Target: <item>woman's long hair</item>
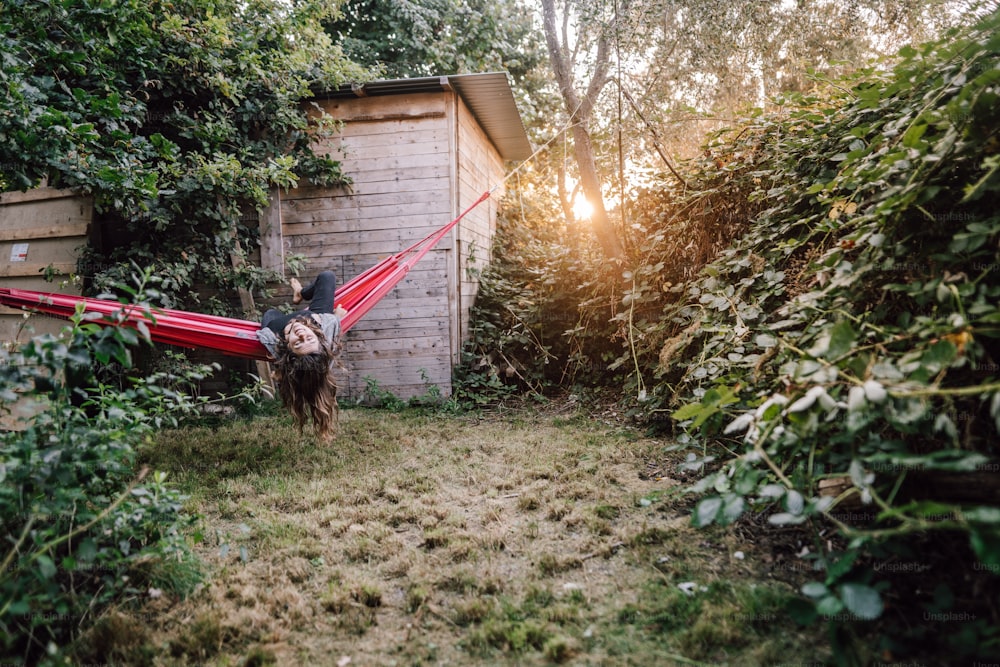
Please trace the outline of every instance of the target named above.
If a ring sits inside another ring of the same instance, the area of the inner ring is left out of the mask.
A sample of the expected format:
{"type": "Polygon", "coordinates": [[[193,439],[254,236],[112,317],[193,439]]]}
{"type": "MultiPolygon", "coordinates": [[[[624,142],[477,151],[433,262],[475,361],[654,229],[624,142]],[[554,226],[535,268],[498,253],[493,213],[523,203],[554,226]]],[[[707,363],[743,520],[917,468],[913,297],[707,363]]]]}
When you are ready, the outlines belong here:
{"type": "Polygon", "coordinates": [[[309,314],[296,319],[315,333],[319,342],[319,352],[300,356],[289,350],[284,337],[279,336],[274,365],[278,391],[283,404],[293,415],[301,434],[310,416],[319,437],[328,439],[335,433],[339,411],[337,400],[337,388],[333,372],[339,353],[339,346],[327,340],[318,322],[309,314]]]}

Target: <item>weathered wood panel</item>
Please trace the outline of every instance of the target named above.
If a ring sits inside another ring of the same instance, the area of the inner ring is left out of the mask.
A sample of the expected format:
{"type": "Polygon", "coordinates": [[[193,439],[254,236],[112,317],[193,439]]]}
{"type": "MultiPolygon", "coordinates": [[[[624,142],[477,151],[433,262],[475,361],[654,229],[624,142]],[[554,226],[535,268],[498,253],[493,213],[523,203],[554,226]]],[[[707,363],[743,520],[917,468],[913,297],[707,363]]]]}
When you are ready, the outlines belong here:
{"type": "MultiPolygon", "coordinates": [[[[80,294],[79,288],[67,278],[77,272],[78,259],[88,242],[93,210],[91,200],[69,191],[46,187],[25,191],[0,194],[0,285],[22,289],[80,294]],[[46,280],[45,273],[64,277],[56,283],[46,280]]],[[[28,315],[17,309],[0,306],[0,344],[10,349],[36,335],[59,333],[67,324],[64,320],[41,314],[28,315]]],[[[0,429],[20,429],[24,421],[36,414],[42,405],[26,398],[15,403],[10,414],[0,416],[0,429]]]]}
{"type": "MultiPolygon", "coordinates": [[[[431,218],[430,223],[439,226],[451,220],[451,210],[447,202],[424,191],[413,195],[412,199],[406,200],[398,196],[382,196],[374,195],[331,198],[327,200],[290,200],[286,202],[282,217],[286,228],[297,224],[320,223],[328,221],[348,225],[353,221],[371,221],[366,226],[371,230],[408,228],[412,226],[411,220],[416,219],[419,223],[422,218],[431,218]]],[[[341,227],[346,231],[350,231],[350,227],[341,227]]]]}
{"type": "MultiPolygon", "coordinates": [[[[68,280],[69,275],[76,273],[78,260],[88,241],[93,209],[91,200],[71,191],[45,187],[40,187],[26,192],[13,192],[0,194],[0,278],[5,286],[34,290],[80,294],[79,288],[68,280]],[[58,282],[46,281],[45,273],[65,278],[58,282]]],[[[65,321],[33,314],[26,321],[22,311],[0,307],[0,342],[8,346],[24,341],[31,335],[47,333],[56,334],[65,326],[65,321]]]]}
{"type": "Polygon", "coordinates": [[[470,312],[479,288],[478,275],[488,262],[492,248],[498,204],[504,193],[503,180],[504,174],[502,161],[486,135],[464,104],[459,103],[457,112],[459,143],[456,159],[459,197],[463,201],[474,201],[484,192],[493,190],[491,196],[468,214],[459,227],[457,245],[457,282],[454,309],[452,360],[457,364],[460,360],[461,345],[468,337],[470,312]]]}
{"type": "Polygon", "coordinates": [[[383,391],[387,390],[401,398],[409,398],[426,394],[431,386],[436,386],[443,395],[450,393],[450,382],[444,386],[435,378],[450,377],[451,365],[446,355],[440,355],[436,358],[423,357],[423,362],[418,365],[401,363],[397,360],[389,360],[381,365],[358,366],[347,373],[341,372],[336,376],[340,395],[354,399],[362,399],[370,382],[383,391]]]}
{"type": "MultiPolygon", "coordinates": [[[[429,235],[453,218],[452,189],[453,158],[448,105],[440,94],[325,101],[321,103],[330,115],[345,122],[342,133],[316,147],[339,161],[354,183],[346,187],[324,188],[306,184],[281,194],[280,212],[283,250],[304,257],[309,273],[332,267],[343,282],[429,235]]],[[[448,246],[444,244],[431,252],[345,336],[345,371],[339,379],[342,397],[360,398],[370,382],[403,398],[426,393],[428,381],[447,396],[451,391],[448,270],[448,246]]]]}
{"type": "Polygon", "coordinates": [[[446,111],[440,94],[431,92],[397,96],[369,97],[346,99],[323,100],[318,102],[325,112],[334,118],[345,121],[345,135],[355,132],[367,122],[384,122],[396,120],[417,120],[442,116],[446,111]]]}

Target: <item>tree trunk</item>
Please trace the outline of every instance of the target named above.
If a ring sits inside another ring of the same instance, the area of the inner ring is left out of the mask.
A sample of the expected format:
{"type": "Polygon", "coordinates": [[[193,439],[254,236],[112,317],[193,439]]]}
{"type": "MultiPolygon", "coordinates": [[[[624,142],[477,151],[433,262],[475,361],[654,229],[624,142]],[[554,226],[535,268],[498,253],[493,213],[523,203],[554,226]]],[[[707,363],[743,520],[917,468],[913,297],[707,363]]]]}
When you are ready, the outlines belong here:
{"type": "Polygon", "coordinates": [[[567,53],[565,24],[561,43],[556,26],[555,0],[542,0],[546,40],[552,68],[563,98],[572,126],[574,156],[578,166],[581,184],[587,200],[593,207],[592,222],[595,233],[606,256],[618,260],[623,254],[623,249],[608,216],[604,203],[600,179],[598,174],[588,125],[591,111],[598,95],[608,80],[609,52],[606,39],[602,36],[598,38],[598,53],[591,80],[583,97],[578,95],[573,85],[572,66],[567,53]]]}
{"type": "Polygon", "coordinates": [[[598,240],[606,256],[615,259],[620,258],[623,253],[623,248],[612,225],[603,202],[601,182],[597,172],[590,135],[586,127],[579,123],[573,126],[574,144],[574,152],[578,165],[581,183],[584,194],[593,207],[591,221],[598,240]]]}

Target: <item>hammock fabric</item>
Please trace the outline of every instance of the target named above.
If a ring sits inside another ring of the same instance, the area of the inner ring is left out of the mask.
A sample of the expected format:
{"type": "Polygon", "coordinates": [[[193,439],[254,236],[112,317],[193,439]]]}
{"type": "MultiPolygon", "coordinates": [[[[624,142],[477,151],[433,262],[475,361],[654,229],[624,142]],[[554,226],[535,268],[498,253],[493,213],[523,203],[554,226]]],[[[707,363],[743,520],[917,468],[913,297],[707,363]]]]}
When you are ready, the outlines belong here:
{"type": "MultiPolygon", "coordinates": [[[[94,322],[107,326],[124,326],[148,331],[153,341],[179,346],[211,349],[228,355],[258,360],[270,360],[269,354],[255,335],[260,326],[258,322],[145,306],[125,304],[115,301],[11,288],[0,288],[0,305],[18,307],[67,319],[75,313],[79,303],[85,313],[95,313],[94,322]]],[[[346,332],[400,282],[414,265],[421,259],[473,209],[490,196],[491,191],[487,191],[456,218],[410,247],[383,260],[336,289],[335,303],[348,311],[341,321],[341,329],[346,332]]]]}

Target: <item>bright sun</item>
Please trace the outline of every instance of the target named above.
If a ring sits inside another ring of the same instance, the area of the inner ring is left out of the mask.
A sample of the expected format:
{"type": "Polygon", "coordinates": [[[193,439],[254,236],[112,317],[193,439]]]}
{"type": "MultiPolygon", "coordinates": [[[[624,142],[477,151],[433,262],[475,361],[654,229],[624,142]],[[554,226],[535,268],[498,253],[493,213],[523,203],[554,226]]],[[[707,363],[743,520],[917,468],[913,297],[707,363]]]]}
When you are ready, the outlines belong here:
{"type": "Polygon", "coordinates": [[[577,220],[583,220],[590,219],[594,209],[593,205],[583,196],[580,195],[575,198],[572,206],[573,212],[577,220]]]}

